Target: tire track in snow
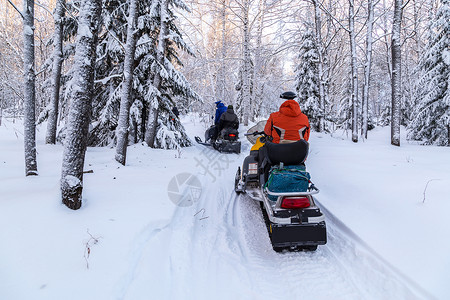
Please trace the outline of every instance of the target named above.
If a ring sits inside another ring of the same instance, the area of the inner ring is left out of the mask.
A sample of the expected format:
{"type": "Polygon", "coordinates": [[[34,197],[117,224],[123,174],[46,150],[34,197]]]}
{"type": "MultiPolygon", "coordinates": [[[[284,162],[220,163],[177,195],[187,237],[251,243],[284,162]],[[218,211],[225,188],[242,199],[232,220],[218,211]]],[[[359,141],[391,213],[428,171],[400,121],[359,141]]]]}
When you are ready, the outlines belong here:
{"type": "Polygon", "coordinates": [[[382,299],[388,292],[391,298],[400,299],[435,299],[435,298],[402,273],[383,258],[349,228],[345,224],[318,201],[316,201],[325,215],[327,220],[328,236],[330,241],[345,241],[334,247],[328,247],[327,251],[334,256],[353,278],[365,278],[365,280],[374,283],[365,287],[367,292],[371,295],[373,295],[373,299],[382,299]],[[371,271],[364,273],[362,269],[349,268],[355,259],[363,262],[366,266],[370,267],[371,271]],[[385,288],[379,289],[374,289],[374,286],[382,286],[385,288]],[[341,252],[346,252],[347,255],[343,256],[341,252]]]}
{"type": "Polygon", "coordinates": [[[273,251],[261,211],[258,203],[252,203],[253,200],[246,197],[241,197],[243,205],[241,212],[242,214],[241,219],[245,222],[250,223],[243,227],[250,229],[243,234],[246,238],[245,242],[248,250],[246,253],[249,266],[257,276],[258,280],[257,285],[260,290],[264,292],[264,297],[304,299],[359,299],[354,287],[350,284],[339,274],[339,270],[335,268],[333,264],[320,248],[315,252],[291,252],[277,253],[273,251]],[[327,292],[332,290],[334,285],[339,287],[334,292],[327,292]]]}
{"type": "Polygon", "coordinates": [[[136,276],[137,270],[140,263],[144,254],[144,250],[146,249],[149,242],[153,240],[156,236],[168,227],[168,225],[155,226],[153,223],[149,223],[137,237],[134,243],[134,247],[131,252],[131,256],[128,264],[129,266],[127,271],[123,278],[117,285],[117,290],[114,294],[116,299],[126,299],[126,295],[136,276]]]}
{"type": "MultiPolygon", "coordinates": [[[[137,271],[137,265],[144,261],[145,251],[149,252],[148,257],[160,246],[159,252],[167,251],[163,259],[171,262],[167,270],[169,286],[157,286],[158,289],[170,288],[169,292],[163,291],[159,293],[173,299],[231,299],[284,299],[288,298],[307,300],[334,299],[427,299],[409,291],[401,281],[393,279],[390,269],[372,253],[364,250],[359,241],[348,237],[344,227],[326,213],[329,243],[324,246],[320,246],[316,252],[275,253],[272,249],[260,208],[258,203],[245,197],[236,197],[233,190],[235,170],[225,170],[220,181],[212,184],[205,175],[202,182],[204,193],[200,200],[189,208],[177,208],[169,224],[160,231],[154,233],[153,237],[147,232],[142,235],[142,241],[137,243],[134,259],[127,276],[122,285],[125,295],[137,271]],[[158,245],[149,245],[151,240],[163,233],[168,244],[158,245]],[[201,220],[199,216],[193,216],[202,209],[208,218],[201,220]]],[[[160,262],[154,260],[159,258],[153,258],[152,265],[162,266],[160,262]]]]}
{"type": "Polygon", "coordinates": [[[242,210],[237,210],[241,215],[239,222],[244,222],[242,228],[248,231],[238,235],[245,237],[242,241],[247,268],[251,273],[267,275],[256,276],[255,285],[265,296],[273,296],[273,290],[278,291],[275,297],[281,298],[290,297],[297,299],[433,299],[422,291],[417,292],[412,289],[411,285],[398,278],[398,274],[382,261],[377,258],[377,254],[369,251],[361,251],[361,246],[365,244],[360,240],[355,241],[347,236],[343,227],[336,224],[333,218],[327,219],[327,224],[329,241],[327,245],[319,247],[316,252],[291,252],[277,253],[272,250],[265,225],[261,226],[250,226],[254,223],[263,224],[262,214],[257,203],[247,202],[252,200],[242,196],[242,210]],[[284,290],[279,287],[289,287],[284,290]]]}

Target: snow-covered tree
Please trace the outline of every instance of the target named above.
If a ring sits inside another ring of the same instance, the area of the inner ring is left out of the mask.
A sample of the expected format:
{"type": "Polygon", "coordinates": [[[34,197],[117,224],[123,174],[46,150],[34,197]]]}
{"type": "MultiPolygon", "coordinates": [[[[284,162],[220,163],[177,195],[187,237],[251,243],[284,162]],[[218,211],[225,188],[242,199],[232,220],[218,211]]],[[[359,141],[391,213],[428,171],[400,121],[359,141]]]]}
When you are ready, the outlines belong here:
{"type": "Polygon", "coordinates": [[[355,26],[356,13],[355,10],[355,0],[349,0],[349,13],[348,15],[349,27],[348,31],[350,40],[350,46],[351,58],[350,62],[351,70],[351,94],[352,120],[352,142],[358,142],[358,135],[359,113],[359,95],[358,72],[358,63],[356,38],[357,30],[355,26]]]}
{"type": "Polygon", "coordinates": [[[24,113],[25,117],[24,122],[24,133],[25,155],[25,160],[26,176],[33,175],[37,175],[36,144],[35,108],[35,101],[36,97],[35,90],[35,79],[34,28],[34,0],[23,0],[23,22],[24,44],[24,113]]]}
{"type": "Polygon", "coordinates": [[[115,157],[117,161],[123,165],[125,165],[126,159],[126,152],[128,144],[129,119],[132,91],[132,85],[134,65],[134,61],[136,42],[135,34],[137,18],[137,0],[130,0],[129,5],[127,37],[125,48],[124,74],[123,76],[122,91],[119,116],[118,125],[117,140],[116,155],[115,157]]]}
{"type": "Polygon", "coordinates": [[[242,7],[242,33],[243,37],[242,52],[242,62],[243,66],[242,73],[242,114],[243,122],[244,126],[247,126],[249,121],[250,113],[251,86],[252,77],[252,63],[250,49],[250,22],[249,18],[250,4],[250,0],[243,0],[242,7]]]}
{"type": "Polygon", "coordinates": [[[368,4],[367,30],[366,37],[365,62],[364,67],[364,82],[362,92],[362,117],[361,136],[367,139],[367,133],[369,126],[369,92],[371,72],[372,65],[373,47],[373,28],[375,20],[374,19],[374,13],[375,5],[374,0],[368,0],[367,4],[368,4]]]}
{"type": "Polygon", "coordinates": [[[306,28],[301,39],[300,52],[298,56],[299,64],[296,70],[295,86],[302,109],[302,112],[308,116],[311,127],[318,132],[320,127],[320,117],[322,113],[320,106],[319,87],[320,83],[318,66],[319,60],[319,55],[317,47],[315,35],[311,24],[306,23],[306,28]]]}
{"type": "Polygon", "coordinates": [[[427,50],[421,60],[420,65],[420,69],[422,76],[416,87],[418,91],[416,100],[418,104],[414,112],[415,117],[408,127],[408,138],[421,141],[426,144],[434,144],[442,146],[450,146],[450,21],[450,0],[441,0],[441,5],[438,10],[434,21],[431,26],[431,30],[427,50]]]}
{"type": "MultiPolygon", "coordinates": [[[[246,94],[244,88],[244,84],[247,74],[245,71],[245,66],[246,65],[242,64],[239,69],[237,78],[238,80],[235,85],[235,90],[237,91],[235,112],[239,117],[242,123],[244,119],[244,113],[245,109],[243,105],[247,105],[248,110],[250,105],[249,101],[245,104],[244,100],[246,96],[245,97],[246,94]]],[[[252,96],[253,92],[253,80],[250,80],[249,85],[249,95],[252,96]]],[[[253,78],[253,63],[254,62],[250,61],[250,66],[249,71],[251,72],[250,75],[250,79],[253,78]]]]}
{"type": "Polygon", "coordinates": [[[403,9],[403,0],[394,0],[394,10],[391,45],[392,55],[392,102],[391,125],[391,145],[400,146],[400,135],[401,113],[401,101],[402,97],[401,82],[401,58],[402,60],[401,51],[401,28],[403,9]]]}
{"type": "Polygon", "coordinates": [[[82,203],[83,173],[91,111],[92,99],[94,95],[93,91],[96,56],[96,50],[101,23],[101,18],[102,0],[82,0],[80,8],[80,13],[77,36],[75,57],[74,76],[72,82],[72,98],[68,120],[67,133],[64,146],[61,181],[62,202],[68,207],[72,209],[79,209],[82,203]]]}
{"type": "Polygon", "coordinates": [[[51,99],[48,112],[48,123],[46,139],[46,144],[55,144],[56,140],[58,114],[60,94],[60,87],[62,67],[63,57],[63,19],[65,12],[65,0],[57,0],[54,14],[55,30],[53,40],[54,47],[52,73],[51,79],[52,83],[52,88],[51,99]]]}
{"type": "MultiPolygon", "coordinates": [[[[176,66],[182,64],[177,51],[184,51],[191,53],[176,25],[174,13],[174,8],[187,9],[182,1],[168,0],[167,5],[167,10],[162,10],[165,1],[153,0],[140,1],[137,9],[136,50],[134,59],[133,96],[130,112],[131,134],[131,141],[144,141],[151,133],[155,139],[151,147],[163,147],[174,148],[190,145],[190,141],[178,118],[175,118],[171,110],[175,104],[175,100],[183,97],[188,98],[197,98],[197,94],[193,91],[185,77],[180,73],[176,66]],[[171,132],[159,133],[159,130],[168,130],[171,132]],[[161,30],[162,24],[166,26],[167,30],[161,30]],[[149,115],[152,110],[158,114],[149,115]],[[159,76],[159,84],[154,83],[159,76]],[[164,137],[164,142],[157,137],[164,137]],[[165,46],[160,44],[161,38],[165,46]],[[159,103],[165,100],[169,103],[159,103]],[[150,122],[156,126],[149,126],[150,122]],[[171,137],[175,138],[169,142],[171,137]]],[[[125,13],[128,1],[122,0],[108,2],[104,9],[106,31],[100,36],[98,50],[96,96],[93,107],[93,121],[89,141],[89,145],[105,145],[114,142],[119,115],[120,99],[124,87],[122,83],[125,57],[124,45],[126,41],[127,17],[125,13]]]]}

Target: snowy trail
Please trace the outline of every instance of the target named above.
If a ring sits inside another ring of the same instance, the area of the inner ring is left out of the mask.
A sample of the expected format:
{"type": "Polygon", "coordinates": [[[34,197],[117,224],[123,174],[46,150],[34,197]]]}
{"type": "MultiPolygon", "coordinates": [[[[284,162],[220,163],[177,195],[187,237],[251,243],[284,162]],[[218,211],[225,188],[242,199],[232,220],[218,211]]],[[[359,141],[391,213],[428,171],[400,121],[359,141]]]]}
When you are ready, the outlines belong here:
{"type": "Polygon", "coordinates": [[[292,252],[276,253],[272,249],[259,204],[245,196],[237,196],[233,191],[235,169],[231,165],[220,181],[212,182],[206,177],[202,177],[203,195],[192,207],[177,207],[171,221],[159,230],[145,233],[145,245],[139,238],[141,250],[136,251],[139,255],[132,265],[134,277],[137,277],[136,267],[159,269],[158,273],[168,277],[161,282],[171,282],[170,286],[150,284],[158,278],[143,278],[133,281],[128,277],[121,284],[125,286],[120,299],[145,299],[147,295],[137,294],[132,291],[141,291],[146,284],[152,294],[165,299],[205,299],[213,297],[217,299],[357,299],[429,299],[428,295],[422,294],[382,261],[356,237],[349,234],[349,230],[335,217],[327,218],[328,244],[320,247],[314,252],[292,252]]]}

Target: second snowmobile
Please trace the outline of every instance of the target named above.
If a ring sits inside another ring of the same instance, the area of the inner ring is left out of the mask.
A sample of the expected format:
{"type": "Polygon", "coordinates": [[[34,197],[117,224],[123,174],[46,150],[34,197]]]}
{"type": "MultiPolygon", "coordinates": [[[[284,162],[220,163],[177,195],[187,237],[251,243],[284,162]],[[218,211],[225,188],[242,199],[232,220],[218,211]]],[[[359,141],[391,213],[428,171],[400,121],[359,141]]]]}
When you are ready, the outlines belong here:
{"type": "Polygon", "coordinates": [[[217,126],[213,125],[208,129],[206,130],[205,135],[205,142],[202,141],[200,137],[196,136],[195,138],[196,142],[203,145],[212,147],[220,152],[231,153],[235,153],[239,154],[241,151],[241,143],[239,140],[239,131],[234,128],[224,128],[217,134],[217,139],[213,139],[212,136],[213,136],[212,131],[217,130],[217,126]]]}
{"type": "Polygon", "coordinates": [[[324,245],[327,241],[325,218],[320,209],[316,204],[314,195],[320,191],[312,184],[304,162],[308,154],[309,146],[308,142],[304,140],[286,144],[277,144],[270,142],[263,130],[266,121],[262,121],[249,129],[245,135],[253,145],[249,155],[244,160],[242,168],[238,168],[235,179],[235,192],[239,194],[244,193],[254,200],[260,201],[262,210],[268,229],[270,239],[274,250],[278,252],[284,249],[293,250],[304,250],[315,251],[318,245],[324,245]]]}

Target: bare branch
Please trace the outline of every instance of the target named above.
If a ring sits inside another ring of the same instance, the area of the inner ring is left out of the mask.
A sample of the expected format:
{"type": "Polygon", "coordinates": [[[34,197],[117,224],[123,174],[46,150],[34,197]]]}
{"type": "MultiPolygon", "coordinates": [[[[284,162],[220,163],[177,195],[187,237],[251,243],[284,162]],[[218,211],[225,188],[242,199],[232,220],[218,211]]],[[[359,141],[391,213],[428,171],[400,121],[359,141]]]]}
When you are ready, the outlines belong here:
{"type": "Polygon", "coordinates": [[[14,4],[11,0],[7,0],[14,8],[20,15],[22,18],[23,20],[24,18],[24,17],[22,13],[14,4]]]}

